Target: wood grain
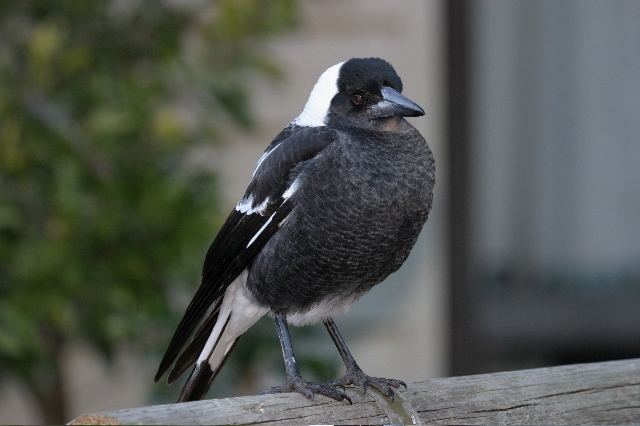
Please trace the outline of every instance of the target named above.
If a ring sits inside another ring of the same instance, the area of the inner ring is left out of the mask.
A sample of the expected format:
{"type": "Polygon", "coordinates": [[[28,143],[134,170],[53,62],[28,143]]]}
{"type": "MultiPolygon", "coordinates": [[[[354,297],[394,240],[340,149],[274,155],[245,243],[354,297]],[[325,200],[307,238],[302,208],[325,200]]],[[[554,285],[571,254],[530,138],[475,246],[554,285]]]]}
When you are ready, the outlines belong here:
{"type": "Polygon", "coordinates": [[[383,424],[414,421],[429,424],[619,424],[640,423],[640,359],[627,360],[536,369],[459,377],[426,380],[413,383],[392,403],[379,395],[368,393],[363,396],[361,390],[353,388],[347,390],[353,401],[353,406],[318,396],[311,402],[298,394],[263,395],[144,407],[85,415],[74,420],[69,424],[251,424],[276,425],[321,423],[354,424],[383,424]]]}

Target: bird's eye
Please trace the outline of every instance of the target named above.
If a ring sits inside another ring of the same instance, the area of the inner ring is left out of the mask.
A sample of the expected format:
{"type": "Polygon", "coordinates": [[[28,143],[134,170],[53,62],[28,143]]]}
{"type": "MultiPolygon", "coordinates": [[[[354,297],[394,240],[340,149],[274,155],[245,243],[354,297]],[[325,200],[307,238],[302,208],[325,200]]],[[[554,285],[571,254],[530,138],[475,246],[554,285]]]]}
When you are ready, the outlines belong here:
{"type": "Polygon", "coordinates": [[[359,93],[355,93],[357,94],[352,95],[352,100],[355,105],[363,105],[365,101],[365,99],[363,95],[359,93]]]}

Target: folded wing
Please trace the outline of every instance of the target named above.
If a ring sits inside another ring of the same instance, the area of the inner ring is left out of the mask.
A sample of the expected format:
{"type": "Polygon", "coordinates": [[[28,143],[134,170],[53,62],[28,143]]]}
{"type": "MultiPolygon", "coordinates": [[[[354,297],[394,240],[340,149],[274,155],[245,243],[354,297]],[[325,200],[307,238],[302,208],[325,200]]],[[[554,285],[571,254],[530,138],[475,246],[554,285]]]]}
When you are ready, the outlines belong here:
{"type": "Polygon", "coordinates": [[[249,265],[269,239],[278,231],[279,226],[295,206],[289,198],[293,191],[291,186],[297,175],[304,170],[306,162],[311,161],[337,138],[336,133],[324,127],[301,127],[289,126],[272,142],[259,160],[251,181],[242,199],[231,213],[207,251],[203,268],[201,284],[189,305],[171,340],[155,377],[156,382],[181,355],[170,376],[171,382],[193,364],[206,342],[206,338],[215,322],[222,298],[227,288],[249,265]],[[194,336],[185,350],[181,352],[192,336],[194,336]]]}

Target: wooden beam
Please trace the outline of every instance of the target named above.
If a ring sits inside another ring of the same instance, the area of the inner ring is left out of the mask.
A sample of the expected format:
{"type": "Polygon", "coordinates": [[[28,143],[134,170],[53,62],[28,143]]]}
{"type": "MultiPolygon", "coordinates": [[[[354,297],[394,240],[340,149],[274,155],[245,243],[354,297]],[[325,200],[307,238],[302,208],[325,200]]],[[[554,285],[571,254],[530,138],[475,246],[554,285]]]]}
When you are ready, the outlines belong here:
{"type": "Polygon", "coordinates": [[[379,394],[371,391],[363,396],[359,389],[352,388],[347,390],[353,400],[353,405],[318,396],[312,402],[297,394],[263,395],[144,407],[85,415],[75,419],[69,424],[251,424],[272,425],[333,423],[386,424],[392,423],[437,424],[617,424],[640,423],[640,358],[629,360],[584,364],[438,379],[424,380],[410,384],[407,390],[402,389],[393,403],[379,394]]]}

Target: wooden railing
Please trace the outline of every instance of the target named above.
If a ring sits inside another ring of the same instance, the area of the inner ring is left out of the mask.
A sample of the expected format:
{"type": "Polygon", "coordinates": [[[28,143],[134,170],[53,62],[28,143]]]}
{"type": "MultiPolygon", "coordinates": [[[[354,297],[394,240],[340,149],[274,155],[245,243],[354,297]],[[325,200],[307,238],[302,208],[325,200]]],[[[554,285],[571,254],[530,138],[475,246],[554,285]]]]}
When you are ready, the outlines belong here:
{"type": "Polygon", "coordinates": [[[361,390],[353,388],[347,390],[353,401],[353,405],[317,396],[313,402],[298,394],[262,395],[153,406],[84,415],[72,420],[70,424],[259,424],[263,425],[304,424],[515,424],[621,424],[640,423],[640,359],[584,364],[418,381],[401,390],[393,402],[372,390],[363,395],[361,390]]]}

